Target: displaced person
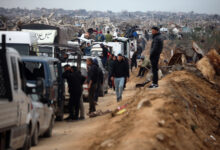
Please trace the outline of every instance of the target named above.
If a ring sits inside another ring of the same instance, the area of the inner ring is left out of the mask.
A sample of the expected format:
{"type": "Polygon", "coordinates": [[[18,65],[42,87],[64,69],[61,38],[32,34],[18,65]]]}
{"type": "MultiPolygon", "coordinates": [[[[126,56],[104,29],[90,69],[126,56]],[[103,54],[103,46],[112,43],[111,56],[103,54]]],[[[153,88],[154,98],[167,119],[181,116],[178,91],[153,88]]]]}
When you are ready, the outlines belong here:
{"type": "Polygon", "coordinates": [[[113,87],[111,79],[112,70],[114,62],[113,57],[114,59],[114,54],[113,54],[109,56],[108,63],[108,69],[107,67],[108,73],[108,84],[111,89],[113,87]]]}
{"type": "Polygon", "coordinates": [[[104,42],[105,38],[105,37],[102,33],[102,31],[100,31],[96,37],[96,41],[99,42],[104,42]]]}
{"type": "Polygon", "coordinates": [[[132,56],[131,61],[131,72],[133,67],[137,68],[137,52],[136,50],[132,56]]]}
{"type": "Polygon", "coordinates": [[[153,39],[150,52],[150,59],[152,67],[153,78],[153,82],[152,83],[149,87],[150,88],[157,88],[158,86],[158,64],[161,52],[162,52],[163,46],[163,38],[160,32],[159,33],[159,28],[157,27],[152,27],[152,31],[153,39]]]}
{"type": "MultiPolygon", "coordinates": [[[[128,72],[128,73],[125,77],[125,79],[127,78],[128,77],[129,79],[129,60],[124,56],[123,57],[123,61],[125,62],[127,71],[125,72],[128,72]]],[[[127,81],[126,79],[124,83],[124,88],[126,88],[127,81]]]]}
{"type": "Polygon", "coordinates": [[[101,88],[103,84],[103,73],[101,68],[99,67],[97,59],[94,59],[93,62],[93,64],[97,66],[98,72],[98,77],[97,88],[95,94],[95,100],[96,104],[97,104],[100,91],[101,91],[101,88]]]}
{"type": "Polygon", "coordinates": [[[119,53],[117,59],[114,63],[112,71],[112,80],[114,80],[115,87],[117,99],[117,103],[118,102],[122,100],[122,96],[124,85],[125,80],[128,80],[129,74],[128,68],[127,67],[126,62],[123,61],[123,56],[120,54],[119,53]]]}
{"type": "Polygon", "coordinates": [[[108,42],[112,42],[112,36],[108,30],[107,33],[105,37],[107,43],[108,42]]]}
{"type": "Polygon", "coordinates": [[[91,56],[91,47],[90,43],[87,43],[87,47],[86,47],[84,52],[86,56],[91,56]]]}
{"type": "Polygon", "coordinates": [[[98,70],[97,66],[93,64],[93,60],[91,58],[87,58],[86,63],[87,63],[88,73],[88,78],[87,82],[88,84],[89,98],[88,96],[89,104],[89,114],[91,114],[91,113],[96,111],[95,104],[95,93],[97,88],[98,78],[98,70]]]}
{"type": "MultiPolygon", "coordinates": [[[[85,118],[85,112],[83,102],[83,94],[81,94],[80,100],[80,104],[79,108],[80,114],[79,120],[84,120],[85,118]]],[[[78,70],[77,67],[73,66],[71,67],[72,71],[72,72],[76,72],[81,80],[80,83],[81,81],[81,87],[83,90],[83,85],[86,79],[86,77],[85,77],[80,73],[82,72],[78,70]]]]}
{"type": "Polygon", "coordinates": [[[72,72],[70,65],[65,65],[64,68],[65,71],[62,76],[65,79],[67,79],[67,83],[68,83],[70,97],[68,106],[69,110],[69,115],[65,120],[69,121],[78,120],[79,113],[80,99],[82,94],[81,79],[77,72],[72,72]]]}
{"type": "Polygon", "coordinates": [[[150,62],[151,61],[144,56],[141,56],[142,64],[138,66],[140,67],[139,72],[137,77],[143,77],[145,73],[147,70],[148,68],[149,70],[151,66],[150,62]]]}
{"type": "Polygon", "coordinates": [[[108,49],[106,48],[104,44],[100,44],[100,45],[102,49],[102,57],[103,55],[102,60],[103,66],[106,67],[108,55],[108,49]]]}

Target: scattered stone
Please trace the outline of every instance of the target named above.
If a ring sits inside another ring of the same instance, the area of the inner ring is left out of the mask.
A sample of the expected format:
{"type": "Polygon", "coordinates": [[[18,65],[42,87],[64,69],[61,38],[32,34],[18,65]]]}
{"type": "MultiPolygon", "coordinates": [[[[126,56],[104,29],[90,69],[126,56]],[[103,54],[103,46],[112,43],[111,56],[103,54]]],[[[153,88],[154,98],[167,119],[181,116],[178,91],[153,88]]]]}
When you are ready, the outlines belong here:
{"type": "Polygon", "coordinates": [[[198,127],[195,125],[191,125],[191,129],[195,134],[195,132],[198,127]]]}
{"type": "Polygon", "coordinates": [[[109,140],[105,140],[105,141],[101,143],[101,147],[111,147],[115,145],[115,140],[111,139],[107,139],[109,140]]]}
{"type": "Polygon", "coordinates": [[[143,100],[139,102],[137,108],[138,109],[139,109],[144,106],[147,107],[151,107],[152,105],[150,101],[148,100],[143,100]]]}
{"type": "Polygon", "coordinates": [[[156,135],[157,140],[160,141],[164,141],[165,139],[165,138],[164,134],[160,133],[156,135]]]}
{"type": "Polygon", "coordinates": [[[160,127],[164,127],[165,123],[165,120],[162,120],[158,121],[159,128],[160,127]]]}
{"type": "Polygon", "coordinates": [[[216,138],[212,135],[210,135],[210,138],[215,141],[216,141],[216,138]]]}

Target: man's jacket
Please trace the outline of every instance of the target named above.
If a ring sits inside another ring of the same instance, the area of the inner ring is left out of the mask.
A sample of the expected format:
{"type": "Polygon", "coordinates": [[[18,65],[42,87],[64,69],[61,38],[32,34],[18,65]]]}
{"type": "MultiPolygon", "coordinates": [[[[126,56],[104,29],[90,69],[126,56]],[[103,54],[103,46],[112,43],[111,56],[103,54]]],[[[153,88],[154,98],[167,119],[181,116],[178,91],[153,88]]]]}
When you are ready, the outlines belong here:
{"type": "Polygon", "coordinates": [[[154,35],[153,34],[153,39],[150,52],[150,58],[151,60],[155,58],[158,58],[160,55],[162,51],[163,47],[163,38],[161,34],[162,33],[158,33],[154,35]]]}

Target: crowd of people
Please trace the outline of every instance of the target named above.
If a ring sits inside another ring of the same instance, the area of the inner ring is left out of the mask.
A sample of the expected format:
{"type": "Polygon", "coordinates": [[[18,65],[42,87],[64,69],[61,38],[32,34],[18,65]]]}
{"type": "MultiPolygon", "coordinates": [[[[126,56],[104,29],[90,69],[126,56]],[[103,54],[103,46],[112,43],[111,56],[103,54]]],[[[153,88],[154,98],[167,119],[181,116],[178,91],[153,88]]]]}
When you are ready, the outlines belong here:
{"type": "MultiPolygon", "coordinates": [[[[134,44],[132,42],[130,49],[132,55],[130,59],[120,54],[116,56],[108,51],[107,47],[102,44],[100,45],[103,50],[102,53],[102,61],[104,68],[106,68],[108,72],[108,86],[115,90],[117,102],[120,102],[122,99],[122,95],[130,76],[130,70],[132,71],[133,67],[139,67],[139,71],[137,77],[143,77],[147,71],[151,71],[153,75],[152,79],[152,83],[149,88],[158,88],[158,64],[159,60],[163,47],[163,39],[159,31],[159,27],[152,27],[153,40],[150,51],[150,55],[149,59],[144,56],[140,56],[144,48],[135,50],[134,44]],[[141,65],[137,65],[137,60],[139,56],[141,61],[141,65]]],[[[86,62],[87,64],[87,69],[88,75],[87,80],[75,66],[65,65],[64,68],[65,72],[63,74],[63,78],[66,79],[68,84],[70,97],[69,102],[69,116],[65,119],[70,121],[74,120],[78,120],[85,119],[85,115],[84,110],[82,94],[83,90],[83,84],[85,80],[88,85],[88,89],[89,93],[88,97],[89,105],[89,114],[90,114],[96,111],[96,107],[98,100],[100,88],[103,83],[103,72],[99,67],[97,59],[87,58],[86,62]]],[[[112,37],[108,31],[108,33],[105,38],[109,41],[111,41],[112,37]]],[[[85,50],[86,54],[89,54],[90,50],[85,50]]],[[[140,43],[145,47],[146,42],[140,43]]],[[[89,43],[87,46],[91,47],[89,43]]],[[[102,39],[102,36],[99,37],[102,39]]]]}

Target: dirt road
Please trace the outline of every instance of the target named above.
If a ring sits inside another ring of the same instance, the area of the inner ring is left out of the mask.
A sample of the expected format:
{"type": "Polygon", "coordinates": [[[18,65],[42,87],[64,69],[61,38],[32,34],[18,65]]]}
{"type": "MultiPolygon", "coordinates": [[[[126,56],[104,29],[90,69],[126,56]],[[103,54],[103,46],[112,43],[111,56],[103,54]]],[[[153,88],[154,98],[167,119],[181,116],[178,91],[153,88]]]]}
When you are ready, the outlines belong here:
{"type": "MultiPolygon", "coordinates": [[[[159,89],[150,90],[146,87],[135,89],[135,83],[142,83],[145,79],[136,78],[137,70],[132,73],[126,89],[123,94],[123,101],[119,105],[116,101],[116,97],[114,91],[110,90],[106,96],[100,99],[97,108],[103,111],[108,110],[113,110],[122,105],[127,104],[126,112],[113,118],[111,114],[108,114],[94,118],[86,118],[86,120],[71,123],[67,122],[56,122],[53,132],[53,136],[50,138],[41,138],[38,146],[32,148],[32,150],[119,150],[183,150],[187,149],[200,150],[215,150],[220,149],[220,87],[209,82],[202,77],[191,71],[179,71],[169,74],[159,81],[159,89]]],[[[85,104],[86,109],[88,112],[88,104],[85,104]]],[[[220,81],[220,77],[218,77],[218,84],[220,81]]]]}
{"type": "MultiPolygon", "coordinates": [[[[94,118],[88,118],[88,115],[85,120],[76,122],[56,122],[53,131],[53,136],[50,138],[40,138],[39,144],[35,147],[32,147],[31,150],[73,150],[71,149],[84,150],[89,149],[90,145],[89,144],[96,136],[98,132],[102,132],[100,129],[110,119],[110,115],[104,115],[106,116],[102,116],[94,118]]],[[[115,93],[113,90],[109,90],[108,94],[104,97],[100,97],[98,103],[97,110],[101,110],[103,111],[108,110],[112,110],[116,109],[119,105],[116,101],[116,98],[115,93]]],[[[129,83],[127,86],[126,90],[124,91],[123,98],[125,99],[130,98],[134,96],[135,92],[133,85],[129,83]]],[[[88,103],[83,103],[85,104],[86,114],[88,111],[88,103]]]]}

